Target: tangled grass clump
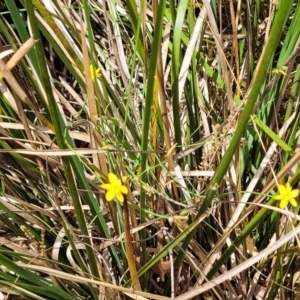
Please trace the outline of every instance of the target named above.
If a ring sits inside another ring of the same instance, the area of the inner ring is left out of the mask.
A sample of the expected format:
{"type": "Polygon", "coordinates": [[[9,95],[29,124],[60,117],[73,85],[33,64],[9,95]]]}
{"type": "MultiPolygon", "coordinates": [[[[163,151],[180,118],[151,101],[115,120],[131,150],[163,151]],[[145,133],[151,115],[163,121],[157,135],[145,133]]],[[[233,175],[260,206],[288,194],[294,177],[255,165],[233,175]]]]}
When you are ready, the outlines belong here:
{"type": "Polygon", "coordinates": [[[300,69],[299,65],[300,5],[297,0],[261,1],[183,1],[121,2],[88,0],[78,1],[6,0],[0,14],[1,41],[0,46],[0,230],[0,297],[11,299],[22,297],[29,299],[231,299],[297,299],[299,295],[299,216],[298,196],[299,192],[299,97],[300,69]]]}

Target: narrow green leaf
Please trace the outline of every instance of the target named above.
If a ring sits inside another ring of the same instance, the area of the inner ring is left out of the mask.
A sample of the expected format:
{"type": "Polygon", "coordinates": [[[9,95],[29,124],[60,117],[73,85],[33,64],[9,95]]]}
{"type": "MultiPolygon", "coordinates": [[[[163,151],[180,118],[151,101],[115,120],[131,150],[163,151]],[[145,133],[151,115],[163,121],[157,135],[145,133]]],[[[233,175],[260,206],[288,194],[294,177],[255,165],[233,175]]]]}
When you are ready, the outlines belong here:
{"type": "Polygon", "coordinates": [[[281,139],[279,138],[277,134],[276,134],[263,122],[257,117],[254,117],[254,120],[257,126],[259,126],[274,142],[285,151],[292,155],[294,152],[292,148],[281,139]]]}

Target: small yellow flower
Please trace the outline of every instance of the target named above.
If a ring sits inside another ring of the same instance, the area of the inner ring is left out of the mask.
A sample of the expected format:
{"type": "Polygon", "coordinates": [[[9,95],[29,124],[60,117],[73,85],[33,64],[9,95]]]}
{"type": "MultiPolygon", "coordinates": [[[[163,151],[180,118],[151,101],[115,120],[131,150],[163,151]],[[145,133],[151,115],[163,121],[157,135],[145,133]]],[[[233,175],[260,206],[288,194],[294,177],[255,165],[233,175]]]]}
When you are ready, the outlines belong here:
{"type": "Polygon", "coordinates": [[[126,195],[128,192],[128,190],[126,186],[121,183],[126,181],[127,177],[125,176],[124,176],[120,179],[114,174],[113,173],[109,173],[108,175],[108,179],[109,183],[103,184],[102,183],[101,188],[107,190],[105,197],[107,201],[111,201],[112,200],[116,197],[119,202],[123,202],[124,200],[124,194],[126,195]]]}
{"type": "Polygon", "coordinates": [[[299,195],[299,191],[298,189],[292,190],[290,183],[286,183],[286,185],[283,185],[279,184],[278,187],[279,194],[273,198],[280,201],[280,208],[285,208],[289,203],[293,206],[296,207],[297,205],[297,201],[294,199],[299,195]]]}
{"type": "Polygon", "coordinates": [[[90,73],[92,81],[92,82],[96,82],[95,81],[96,78],[100,78],[101,76],[101,71],[100,67],[96,69],[95,68],[91,63],[90,65],[90,73]]]}

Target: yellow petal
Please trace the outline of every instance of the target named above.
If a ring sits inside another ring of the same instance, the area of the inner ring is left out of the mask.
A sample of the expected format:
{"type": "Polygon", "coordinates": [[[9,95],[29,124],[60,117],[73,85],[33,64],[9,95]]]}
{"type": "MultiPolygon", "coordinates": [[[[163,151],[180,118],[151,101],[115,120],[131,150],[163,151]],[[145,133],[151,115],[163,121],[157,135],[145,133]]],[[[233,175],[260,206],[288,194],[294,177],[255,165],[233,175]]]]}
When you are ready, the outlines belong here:
{"type": "Polygon", "coordinates": [[[128,177],[127,176],[123,176],[122,179],[123,184],[127,179],[128,177]]]}
{"type": "Polygon", "coordinates": [[[104,189],[109,190],[113,188],[112,184],[102,184],[100,187],[104,189]]]}
{"type": "Polygon", "coordinates": [[[107,145],[105,145],[99,149],[104,150],[105,150],[109,148],[111,146],[107,145]]]}
{"type": "Polygon", "coordinates": [[[279,183],[278,188],[278,190],[280,194],[284,194],[286,191],[286,187],[284,185],[280,185],[279,183]]]}
{"type": "Polygon", "coordinates": [[[287,182],[286,185],[286,189],[287,191],[291,191],[291,186],[289,182],[287,182]]]}
{"type": "Polygon", "coordinates": [[[297,201],[294,199],[290,199],[290,202],[293,207],[296,207],[297,205],[297,201]]]}
{"type": "Polygon", "coordinates": [[[108,179],[111,184],[115,184],[119,181],[118,180],[117,176],[113,173],[108,173],[108,179]]]}
{"type": "Polygon", "coordinates": [[[121,193],[126,194],[128,193],[128,190],[126,186],[122,185],[120,188],[121,193]]]}
{"type": "Polygon", "coordinates": [[[280,204],[280,208],[284,209],[288,204],[290,202],[285,198],[282,200],[281,200],[280,204]]]}
{"type": "Polygon", "coordinates": [[[113,189],[109,189],[111,190],[108,190],[105,196],[106,200],[109,201],[113,200],[113,199],[115,196],[115,191],[113,189]]]}
{"type": "Polygon", "coordinates": [[[95,80],[95,70],[92,64],[90,64],[90,73],[92,81],[93,83],[95,80]]]}
{"type": "Polygon", "coordinates": [[[296,190],[292,190],[291,193],[292,197],[294,198],[298,197],[299,193],[299,189],[294,189],[296,190]]]}
{"type": "Polygon", "coordinates": [[[99,67],[98,70],[97,68],[95,72],[96,78],[100,78],[101,76],[101,70],[99,67]]]}
{"type": "Polygon", "coordinates": [[[122,193],[118,193],[116,196],[117,200],[122,203],[124,202],[124,197],[122,193]]]}
{"type": "Polygon", "coordinates": [[[275,198],[273,199],[278,200],[282,200],[284,196],[280,194],[277,195],[273,197],[275,198]]]}

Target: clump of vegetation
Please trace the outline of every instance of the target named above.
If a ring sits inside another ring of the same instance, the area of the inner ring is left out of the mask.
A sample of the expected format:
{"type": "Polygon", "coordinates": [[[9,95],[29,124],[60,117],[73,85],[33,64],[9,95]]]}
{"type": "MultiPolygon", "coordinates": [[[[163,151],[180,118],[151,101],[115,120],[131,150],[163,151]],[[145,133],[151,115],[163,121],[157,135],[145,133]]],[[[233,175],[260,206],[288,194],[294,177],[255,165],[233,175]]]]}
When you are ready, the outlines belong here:
{"type": "Polygon", "coordinates": [[[166,1],[79,1],[5,0],[0,17],[1,38],[0,49],[0,211],[0,291],[3,299],[141,299],[299,299],[299,188],[299,80],[300,2],[295,0],[263,1],[166,1]]]}

